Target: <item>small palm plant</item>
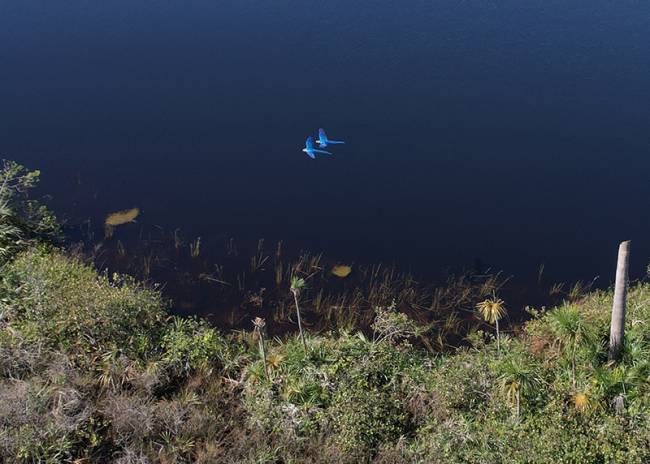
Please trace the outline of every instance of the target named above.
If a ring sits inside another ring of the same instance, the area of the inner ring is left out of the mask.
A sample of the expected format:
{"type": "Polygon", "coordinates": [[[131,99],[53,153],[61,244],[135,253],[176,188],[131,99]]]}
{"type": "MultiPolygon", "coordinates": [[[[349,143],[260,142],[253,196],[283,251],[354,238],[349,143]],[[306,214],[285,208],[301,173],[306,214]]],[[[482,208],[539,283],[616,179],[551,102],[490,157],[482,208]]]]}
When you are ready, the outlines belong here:
{"type": "Polygon", "coordinates": [[[572,398],[573,408],[574,406],[575,410],[581,413],[585,413],[592,409],[592,400],[587,392],[580,392],[573,395],[572,398]]]}
{"type": "Polygon", "coordinates": [[[285,357],[284,355],[277,353],[270,353],[267,357],[267,365],[275,370],[277,370],[280,368],[285,357]]]}
{"type": "Polygon", "coordinates": [[[591,387],[595,395],[600,399],[611,404],[616,412],[620,413],[624,410],[626,401],[635,399],[648,383],[648,370],[647,363],[642,362],[638,364],[620,364],[613,366],[596,366],[593,371],[591,387]]]}
{"type": "Polygon", "coordinates": [[[506,315],[506,311],[504,301],[498,298],[493,294],[493,298],[489,298],[477,304],[476,308],[487,323],[495,325],[498,352],[500,355],[500,343],[499,320],[506,315]]]}
{"type": "Polygon", "coordinates": [[[575,389],[576,383],[576,354],[578,346],[581,342],[589,339],[588,329],[578,308],[572,305],[567,305],[556,310],[551,313],[551,320],[552,326],[556,335],[570,350],[571,364],[572,384],[575,389]]]}
{"type": "Polygon", "coordinates": [[[539,379],[535,370],[519,359],[509,358],[499,368],[500,374],[499,378],[503,389],[509,401],[515,405],[515,414],[516,418],[520,418],[521,408],[521,395],[530,393],[539,383],[539,379]]]}
{"type": "Polygon", "coordinates": [[[305,280],[294,276],[291,281],[290,291],[293,295],[296,308],[296,312],[299,331],[304,350],[306,351],[307,349],[301,321],[301,316],[299,304],[299,298],[302,290],[306,285],[305,280]]]}

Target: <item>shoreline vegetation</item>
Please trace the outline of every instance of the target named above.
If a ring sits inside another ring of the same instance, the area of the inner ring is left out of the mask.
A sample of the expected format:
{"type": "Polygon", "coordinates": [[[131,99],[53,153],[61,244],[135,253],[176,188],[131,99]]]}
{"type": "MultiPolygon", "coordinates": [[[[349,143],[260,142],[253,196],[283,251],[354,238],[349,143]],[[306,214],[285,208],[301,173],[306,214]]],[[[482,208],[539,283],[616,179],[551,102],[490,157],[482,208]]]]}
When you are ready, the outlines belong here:
{"type": "Polygon", "coordinates": [[[231,252],[232,261],[216,266],[203,259],[200,239],[186,244],[174,233],[163,247],[148,243],[137,250],[119,241],[115,234],[90,254],[87,247],[63,248],[60,228],[53,214],[29,195],[40,175],[7,161],[0,172],[0,450],[2,462],[231,463],[650,463],[650,282],[632,282],[623,294],[625,336],[616,359],[608,360],[613,291],[575,287],[566,295],[556,288],[554,307],[526,307],[526,317],[517,317],[502,290],[504,281],[499,275],[474,280],[470,275],[450,278],[444,286],[428,287],[393,269],[334,263],[313,255],[284,256],[281,245],[269,253],[262,242],[251,256],[231,252]],[[222,329],[200,318],[171,315],[168,288],[180,292],[198,292],[214,302],[215,312],[231,307],[222,329]],[[162,275],[175,278],[162,287],[152,284],[162,275]],[[192,263],[189,277],[181,263],[192,263]]]}

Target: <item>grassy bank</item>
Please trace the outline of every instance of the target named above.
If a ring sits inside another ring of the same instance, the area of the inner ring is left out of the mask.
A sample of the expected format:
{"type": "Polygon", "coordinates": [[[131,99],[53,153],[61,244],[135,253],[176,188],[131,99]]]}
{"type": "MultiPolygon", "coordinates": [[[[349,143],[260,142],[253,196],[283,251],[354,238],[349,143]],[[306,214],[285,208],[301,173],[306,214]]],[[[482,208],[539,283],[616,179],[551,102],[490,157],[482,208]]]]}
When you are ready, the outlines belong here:
{"type": "Polygon", "coordinates": [[[0,454],[5,462],[234,463],[445,463],[650,462],[650,284],[637,282],[630,290],[624,356],[619,364],[606,363],[612,293],[599,291],[549,310],[531,310],[531,319],[514,334],[502,334],[499,350],[491,329],[467,331],[463,347],[437,354],[421,339],[430,335],[430,327],[389,305],[375,309],[368,331],[340,330],[316,335],[307,329],[305,347],[295,332],[269,341],[261,321],[245,330],[222,333],[197,319],[170,317],[167,303],[158,289],[128,277],[99,271],[81,255],[75,256],[58,248],[45,209],[26,216],[22,187],[0,197],[5,206],[0,221],[1,276],[0,281],[0,454]]]}
{"type": "Polygon", "coordinates": [[[0,343],[0,451],[8,462],[35,461],[64,462],[87,457],[92,462],[629,462],[646,462],[650,458],[649,397],[650,285],[637,285],[631,290],[626,351],[621,365],[606,365],[606,344],[611,294],[591,293],[583,302],[537,313],[520,336],[502,338],[500,355],[490,335],[478,332],[471,335],[473,345],[447,355],[435,355],[408,343],[418,326],[390,308],[378,312],[373,338],[355,332],[308,337],[306,352],[297,336],[266,343],[266,374],[253,331],[224,335],[196,320],[167,317],[160,294],[123,277],[100,275],[89,265],[55,250],[26,250],[3,268],[0,343]]]}

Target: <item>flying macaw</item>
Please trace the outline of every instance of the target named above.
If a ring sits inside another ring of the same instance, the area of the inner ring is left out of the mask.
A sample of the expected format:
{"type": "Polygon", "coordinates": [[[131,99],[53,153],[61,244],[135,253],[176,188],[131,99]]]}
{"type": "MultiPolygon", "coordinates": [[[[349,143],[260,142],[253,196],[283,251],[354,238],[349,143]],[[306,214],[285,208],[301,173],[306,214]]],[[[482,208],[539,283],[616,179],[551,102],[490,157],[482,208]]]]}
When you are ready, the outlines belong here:
{"type": "Polygon", "coordinates": [[[317,158],[315,157],[316,153],[320,154],[324,154],[331,155],[333,154],[327,151],[314,148],[314,141],[312,136],[309,136],[306,140],[305,144],[305,148],[301,150],[307,154],[307,155],[313,159],[317,158]]]}
{"type": "Polygon", "coordinates": [[[319,131],[319,138],[317,142],[321,148],[325,148],[328,145],[340,144],[344,144],[345,142],[344,141],[340,141],[330,140],[328,139],[324,129],[320,128],[319,131]]]}

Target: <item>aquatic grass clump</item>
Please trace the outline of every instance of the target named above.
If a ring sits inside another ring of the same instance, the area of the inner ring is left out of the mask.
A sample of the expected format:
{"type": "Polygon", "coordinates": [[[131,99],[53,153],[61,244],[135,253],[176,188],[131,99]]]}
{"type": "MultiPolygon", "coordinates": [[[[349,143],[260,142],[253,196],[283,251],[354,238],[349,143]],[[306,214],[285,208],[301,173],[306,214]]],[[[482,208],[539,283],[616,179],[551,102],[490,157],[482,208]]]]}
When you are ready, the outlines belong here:
{"type": "Polygon", "coordinates": [[[309,286],[301,289],[298,302],[302,329],[308,326],[310,331],[361,329],[368,331],[375,316],[375,308],[388,306],[395,302],[396,309],[423,323],[430,324],[431,331],[419,340],[433,350],[446,350],[460,343],[476,324],[468,310],[488,294],[498,289],[506,281],[498,276],[483,276],[478,281],[465,273],[434,284],[422,283],[409,274],[400,272],[393,266],[355,264],[353,272],[351,265],[342,265],[339,260],[329,260],[324,255],[306,252],[292,253],[280,241],[268,250],[265,240],[259,240],[249,246],[237,243],[234,239],[226,239],[223,248],[204,247],[201,240],[185,241],[177,229],[172,233],[157,228],[147,233],[142,229],[137,237],[125,235],[118,242],[103,242],[99,248],[87,245],[101,263],[114,270],[165,283],[166,292],[175,299],[178,313],[185,314],[190,310],[202,314],[211,314],[212,320],[223,328],[243,328],[249,318],[247,313],[265,317],[270,336],[291,330],[297,316],[295,295],[286,289],[286,283],[297,277],[309,282],[309,286]],[[128,246],[128,260],[124,252],[128,246]]]}
{"type": "Polygon", "coordinates": [[[194,241],[190,243],[190,256],[195,259],[199,257],[201,253],[201,237],[197,237],[194,241]]]}

